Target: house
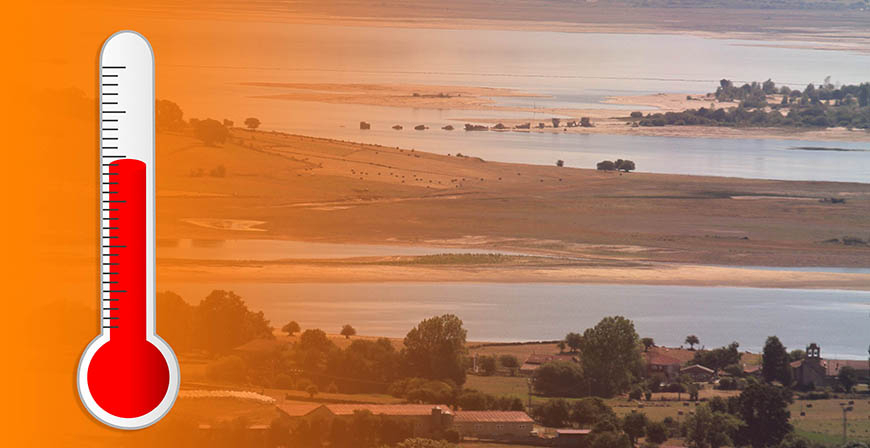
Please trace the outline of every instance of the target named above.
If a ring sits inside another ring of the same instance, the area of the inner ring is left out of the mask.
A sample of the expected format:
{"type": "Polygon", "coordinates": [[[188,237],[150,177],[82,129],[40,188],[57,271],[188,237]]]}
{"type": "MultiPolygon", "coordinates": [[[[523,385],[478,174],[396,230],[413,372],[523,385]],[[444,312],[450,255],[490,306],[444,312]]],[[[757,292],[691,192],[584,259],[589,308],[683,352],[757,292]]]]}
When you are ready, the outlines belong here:
{"type": "Polygon", "coordinates": [[[575,356],[567,354],[535,354],[533,353],[526,359],[518,371],[525,374],[531,374],[542,365],[554,361],[571,361],[576,363],[577,359],[575,356]]]}
{"type": "Polygon", "coordinates": [[[680,370],[682,364],[680,360],[657,350],[651,350],[643,354],[646,358],[647,372],[648,376],[662,375],[668,381],[673,381],[679,376],[680,370]]]}
{"type": "Polygon", "coordinates": [[[394,404],[390,405],[378,404],[323,404],[286,401],[276,405],[280,412],[297,421],[305,420],[309,421],[320,420],[330,424],[336,419],[348,419],[353,417],[356,412],[369,412],[374,415],[381,415],[410,424],[414,437],[428,437],[451,427],[453,423],[453,414],[447,405],[414,404],[394,404]]]}
{"type": "Polygon", "coordinates": [[[556,432],[555,446],[564,447],[574,447],[585,446],[586,443],[591,433],[592,429],[557,429],[556,432]]]}
{"type": "Polygon", "coordinates": [[[534,427],[534,422],[524,411],[456,411],[454,416],[452,429],[456,430],[462,438],[469,437],[481,439],[515,439],[529,437],[534,427]]]}
{"type": "Polygon", "coordinates": [[[679,370],[680,375],[686,375],[690,377],[693,381],[698,382],[710,382],[715,378],[715,373],[712,369],[696,364],[684,367],[679,370]]]}
{"type": "Polygon", "coordinates": [[[820,347],[815,342],[807,346],[805,359],[791,363],[793,377],[797,385],[802,388],[811,388],[836,384],[838,375],[843,367],[850,367],[854,369],[860,381],[866,381],[870,376],[870,366],[867,361],[859,360],[849,360],[827,359],[821,358],[820,347]]]}

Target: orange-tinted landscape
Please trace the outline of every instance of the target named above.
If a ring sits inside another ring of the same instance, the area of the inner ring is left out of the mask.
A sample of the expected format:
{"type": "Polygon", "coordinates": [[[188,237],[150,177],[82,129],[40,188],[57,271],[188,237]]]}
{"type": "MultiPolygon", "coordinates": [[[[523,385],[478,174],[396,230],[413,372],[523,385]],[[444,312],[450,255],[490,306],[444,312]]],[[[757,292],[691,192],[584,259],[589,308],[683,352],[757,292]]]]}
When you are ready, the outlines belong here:
{"type": "Polygon", "coordinates": [[[10,100],[5,109],[3,272],[8,308],[3,328],[9,342],[5,413],[15,446],[201,446],[467,448],[522,446],[634,447],[646,446],[860,447],[870,442],[867,314],[870,309],[870,86],[868,82],[870,5],[845,1],[520,1],[500,2],[141,2],[131,6],[99,1],[15,6],[3,35],[9,68],[3,76],[10,100]],[[87,413],[76,392],[75,371],[84,346],[99,332],[99,180],[97,56],[103,40],[118,29],[134,29],[150,39],[156,56],[157,126],[157,331],[175,350],[181,365],[181,393],[170,415],[148,429],[130,432],[107,428],[87,413]]]}

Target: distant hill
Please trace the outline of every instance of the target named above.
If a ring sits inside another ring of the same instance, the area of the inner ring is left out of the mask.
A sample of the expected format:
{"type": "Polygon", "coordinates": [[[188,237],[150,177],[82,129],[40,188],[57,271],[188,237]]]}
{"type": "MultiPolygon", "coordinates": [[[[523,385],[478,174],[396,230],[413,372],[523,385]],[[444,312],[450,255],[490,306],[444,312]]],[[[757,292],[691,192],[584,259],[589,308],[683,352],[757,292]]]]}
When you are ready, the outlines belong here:
{"type": "MultiPolygon", "coordinates": [[[[600,0],[594,3],[615,6],[619,5],[641,7],[688,8],[707,8],[777,10],[870,10],[870,0],[600,0]]],[[[576,3],[567,0],[566,3],[576,3]]]]}

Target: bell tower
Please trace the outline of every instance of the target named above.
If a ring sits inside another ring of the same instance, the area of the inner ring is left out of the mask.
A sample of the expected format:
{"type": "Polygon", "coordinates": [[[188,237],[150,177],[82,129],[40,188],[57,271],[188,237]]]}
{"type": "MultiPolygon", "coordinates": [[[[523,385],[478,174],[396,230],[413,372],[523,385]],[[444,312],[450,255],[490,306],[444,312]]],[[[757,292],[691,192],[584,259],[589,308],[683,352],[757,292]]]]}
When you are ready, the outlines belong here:
{"type": "Polygon", "coordinates": [[[819,364],[821,361],[820,348],[817,343],[813,342],[808,345],[806,349],[806,359],[815,363],[819,364]]]}

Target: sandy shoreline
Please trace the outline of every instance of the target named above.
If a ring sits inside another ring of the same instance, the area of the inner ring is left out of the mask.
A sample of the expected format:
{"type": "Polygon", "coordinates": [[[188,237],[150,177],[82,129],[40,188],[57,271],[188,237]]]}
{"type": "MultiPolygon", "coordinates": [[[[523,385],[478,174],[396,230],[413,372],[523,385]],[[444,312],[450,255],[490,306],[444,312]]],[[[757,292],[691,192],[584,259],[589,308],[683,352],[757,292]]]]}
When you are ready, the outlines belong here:
{"type": "Polygon", "coordinates": [[[844,273],[789,271],[728,267],[653,263],[635,267],[595,266],[572,266],[568,263],[540,264],[528,263],[497,266],[467,265],[398,266],[371,261],[364,263],[340,260],[328,261],[236,262],[222,261],[214,262],[173,260],[161,263],[158,270],[161,282],[210,283],[218,281],[228,283],[385,283],[396,282],[437,283],[451,282],[462,283],[542,283],[651,285],[801,289],[833,289],[870,291],[870,273],[844,273]]]}

